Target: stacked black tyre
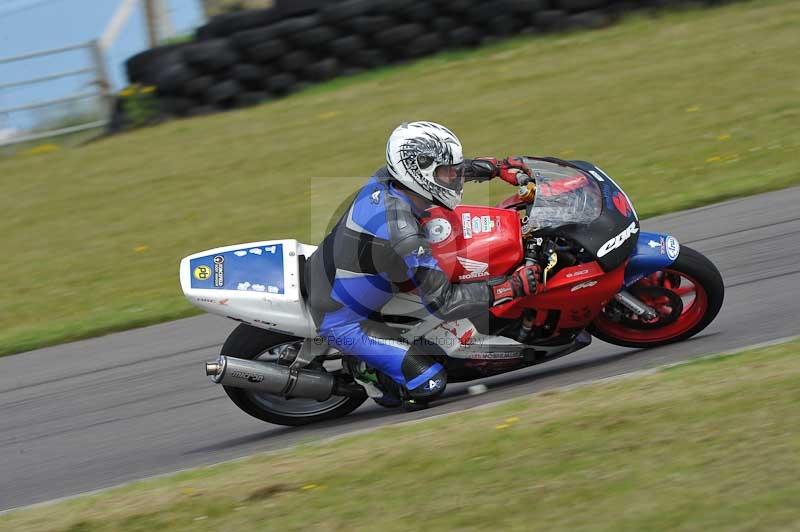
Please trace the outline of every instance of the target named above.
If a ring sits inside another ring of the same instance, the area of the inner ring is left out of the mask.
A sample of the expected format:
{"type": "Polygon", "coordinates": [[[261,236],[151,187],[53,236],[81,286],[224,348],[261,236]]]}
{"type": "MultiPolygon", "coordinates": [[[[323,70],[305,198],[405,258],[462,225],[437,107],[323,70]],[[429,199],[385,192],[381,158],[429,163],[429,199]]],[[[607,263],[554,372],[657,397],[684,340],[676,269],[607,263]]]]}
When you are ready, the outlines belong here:
{"type": "MultiPolygon", "coordinates": [[[[310,84],[432,54],[441,50],[476,46],[514,35],[603,27],[626,10],[657,5],[683,3],[688,0],[414,0],[283,0],[278,0],[273,8],[224,14],[214,18],[198,30],[195,41],[148,50],[130,58],[125,64],[130,82],[156,86],[162,112],[168,116],[190,116],[255,104],[285,95],[310,84]]],[[[717,4],[723,0],[705,0],[717,4]]]]}

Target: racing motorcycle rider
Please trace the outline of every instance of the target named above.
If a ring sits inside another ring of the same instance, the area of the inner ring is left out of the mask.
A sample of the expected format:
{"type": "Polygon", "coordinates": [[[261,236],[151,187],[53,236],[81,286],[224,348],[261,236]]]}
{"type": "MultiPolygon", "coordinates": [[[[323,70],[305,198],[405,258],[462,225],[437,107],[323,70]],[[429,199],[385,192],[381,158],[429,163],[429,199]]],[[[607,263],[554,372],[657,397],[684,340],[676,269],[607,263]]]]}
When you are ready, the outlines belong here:
{"type": "Polygon", "coordinates": [[[490,308],[536,292],[540,269],[538,265],[523,266],[509,276],[464,284],[451,284],[433,256],[420,224],[426,209],[435,204],[452,210],[461,202],[463,181],[487,181],[497,176],[513,185],[521,185],[530,181],[530,169],[517,157],[500,161],[491,158],[463,159],[461,142],[448,128],[432,122],[413,122],[400,125],[390,134],[386,149],[386,162],[357,194],[334,228],[308,260],[305,272],[308,299],[320,336],[331,346],[362,361],[361,365],[378,371],[356,376],[362,383],[378,381],[385,393],[375,401],[388,406],[402,404],[410,410],[426,407],[429,400],[443,392],[447,382],[446,369],[431,356],[444,353],[440,347],[422,339],[408,343],[381,330],[381,309],[397,291],[416,290],[428,311],[443,320],[456,320],[484,313],[490,308]]]}

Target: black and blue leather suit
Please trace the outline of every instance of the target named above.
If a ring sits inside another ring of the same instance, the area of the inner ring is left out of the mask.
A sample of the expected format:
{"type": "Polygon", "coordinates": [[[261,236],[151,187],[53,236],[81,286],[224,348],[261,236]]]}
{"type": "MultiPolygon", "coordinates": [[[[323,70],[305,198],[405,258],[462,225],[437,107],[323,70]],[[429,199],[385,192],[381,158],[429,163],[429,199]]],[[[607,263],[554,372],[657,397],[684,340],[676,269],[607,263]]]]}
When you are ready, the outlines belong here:
{"type": "MultiPolygon", "coordinates": [[[[460,319],[485,312],[492,304],[492,295],[487,283],[451,284],[434,257],[419,221],[427,215],[411,199],[411,192],[392,179],[384,166],[361,189],[334,228],[308,260],[306,267],[306,284],[309,303],[321,336],[332,346],[367,363],[406,389],[413,396],[424,397],[439,394],[446,384],[446,375],[443,367],[429,356],[438,353],[435,345],[419,343],[410,344],[404,341],[375,335],[370,325],[380,321],[382,307],[399,291],[416,290],[428,310],[444,320],[460,319]]],[[[493,169],[476,161],[467,161],[470,169],[467,179],[481,181],[491,178],[493,169]]]]}

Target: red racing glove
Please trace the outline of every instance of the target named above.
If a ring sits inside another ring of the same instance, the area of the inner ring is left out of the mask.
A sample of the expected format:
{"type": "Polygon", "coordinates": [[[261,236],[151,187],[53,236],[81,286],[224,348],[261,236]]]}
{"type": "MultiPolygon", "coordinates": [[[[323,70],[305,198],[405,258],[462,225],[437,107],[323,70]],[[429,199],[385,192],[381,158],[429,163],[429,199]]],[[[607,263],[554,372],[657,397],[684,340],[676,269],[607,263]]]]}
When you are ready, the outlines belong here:
{"type": "Polygon", "coordinates": [[[470,166],[468,180],[485,181],[495,177],[499,177],[513,186],[524,185],[533,180],[531,170],[520,157],[512,157],[499,161],[495,158],[487,157],[481,157],[473,160],[470,166]]]}
{"type": "Polygon", "coordinates": [[[523,266],[517,269],[513,274],[502,280],[493,281],[489,281],[489,287],[492,294],[492,306],[500,305],[511,301],[515,299],[537,294],[539,286],[538,282],[541,272],[541,267],[537,264],[527,266],[523,266]]]}
{"type": "Polygon", "coordinates": [[[510,157],[501,161],[497,165],[499,177],[510,184],[515,186],[520,185],[524,185],[531,181],[532,175],[531,170],[520,157],[510,157]]]}

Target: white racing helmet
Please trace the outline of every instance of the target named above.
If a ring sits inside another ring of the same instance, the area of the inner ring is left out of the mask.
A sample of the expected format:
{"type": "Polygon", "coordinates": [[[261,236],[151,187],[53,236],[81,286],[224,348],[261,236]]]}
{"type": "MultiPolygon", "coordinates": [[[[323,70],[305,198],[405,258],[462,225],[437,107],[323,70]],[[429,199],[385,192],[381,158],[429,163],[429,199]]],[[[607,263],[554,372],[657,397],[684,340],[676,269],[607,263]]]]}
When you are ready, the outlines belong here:
{"type": "Polygon", "coordinates": [[[387,169],[394,179],[421,196],[450,209],[454,209],[461,202],[464,179],[464,171],[462,146],[455,134],[445,127],[435,123],[421,121],[402,124],[393,131],[388,140],[386,151],[387,169]]]}

